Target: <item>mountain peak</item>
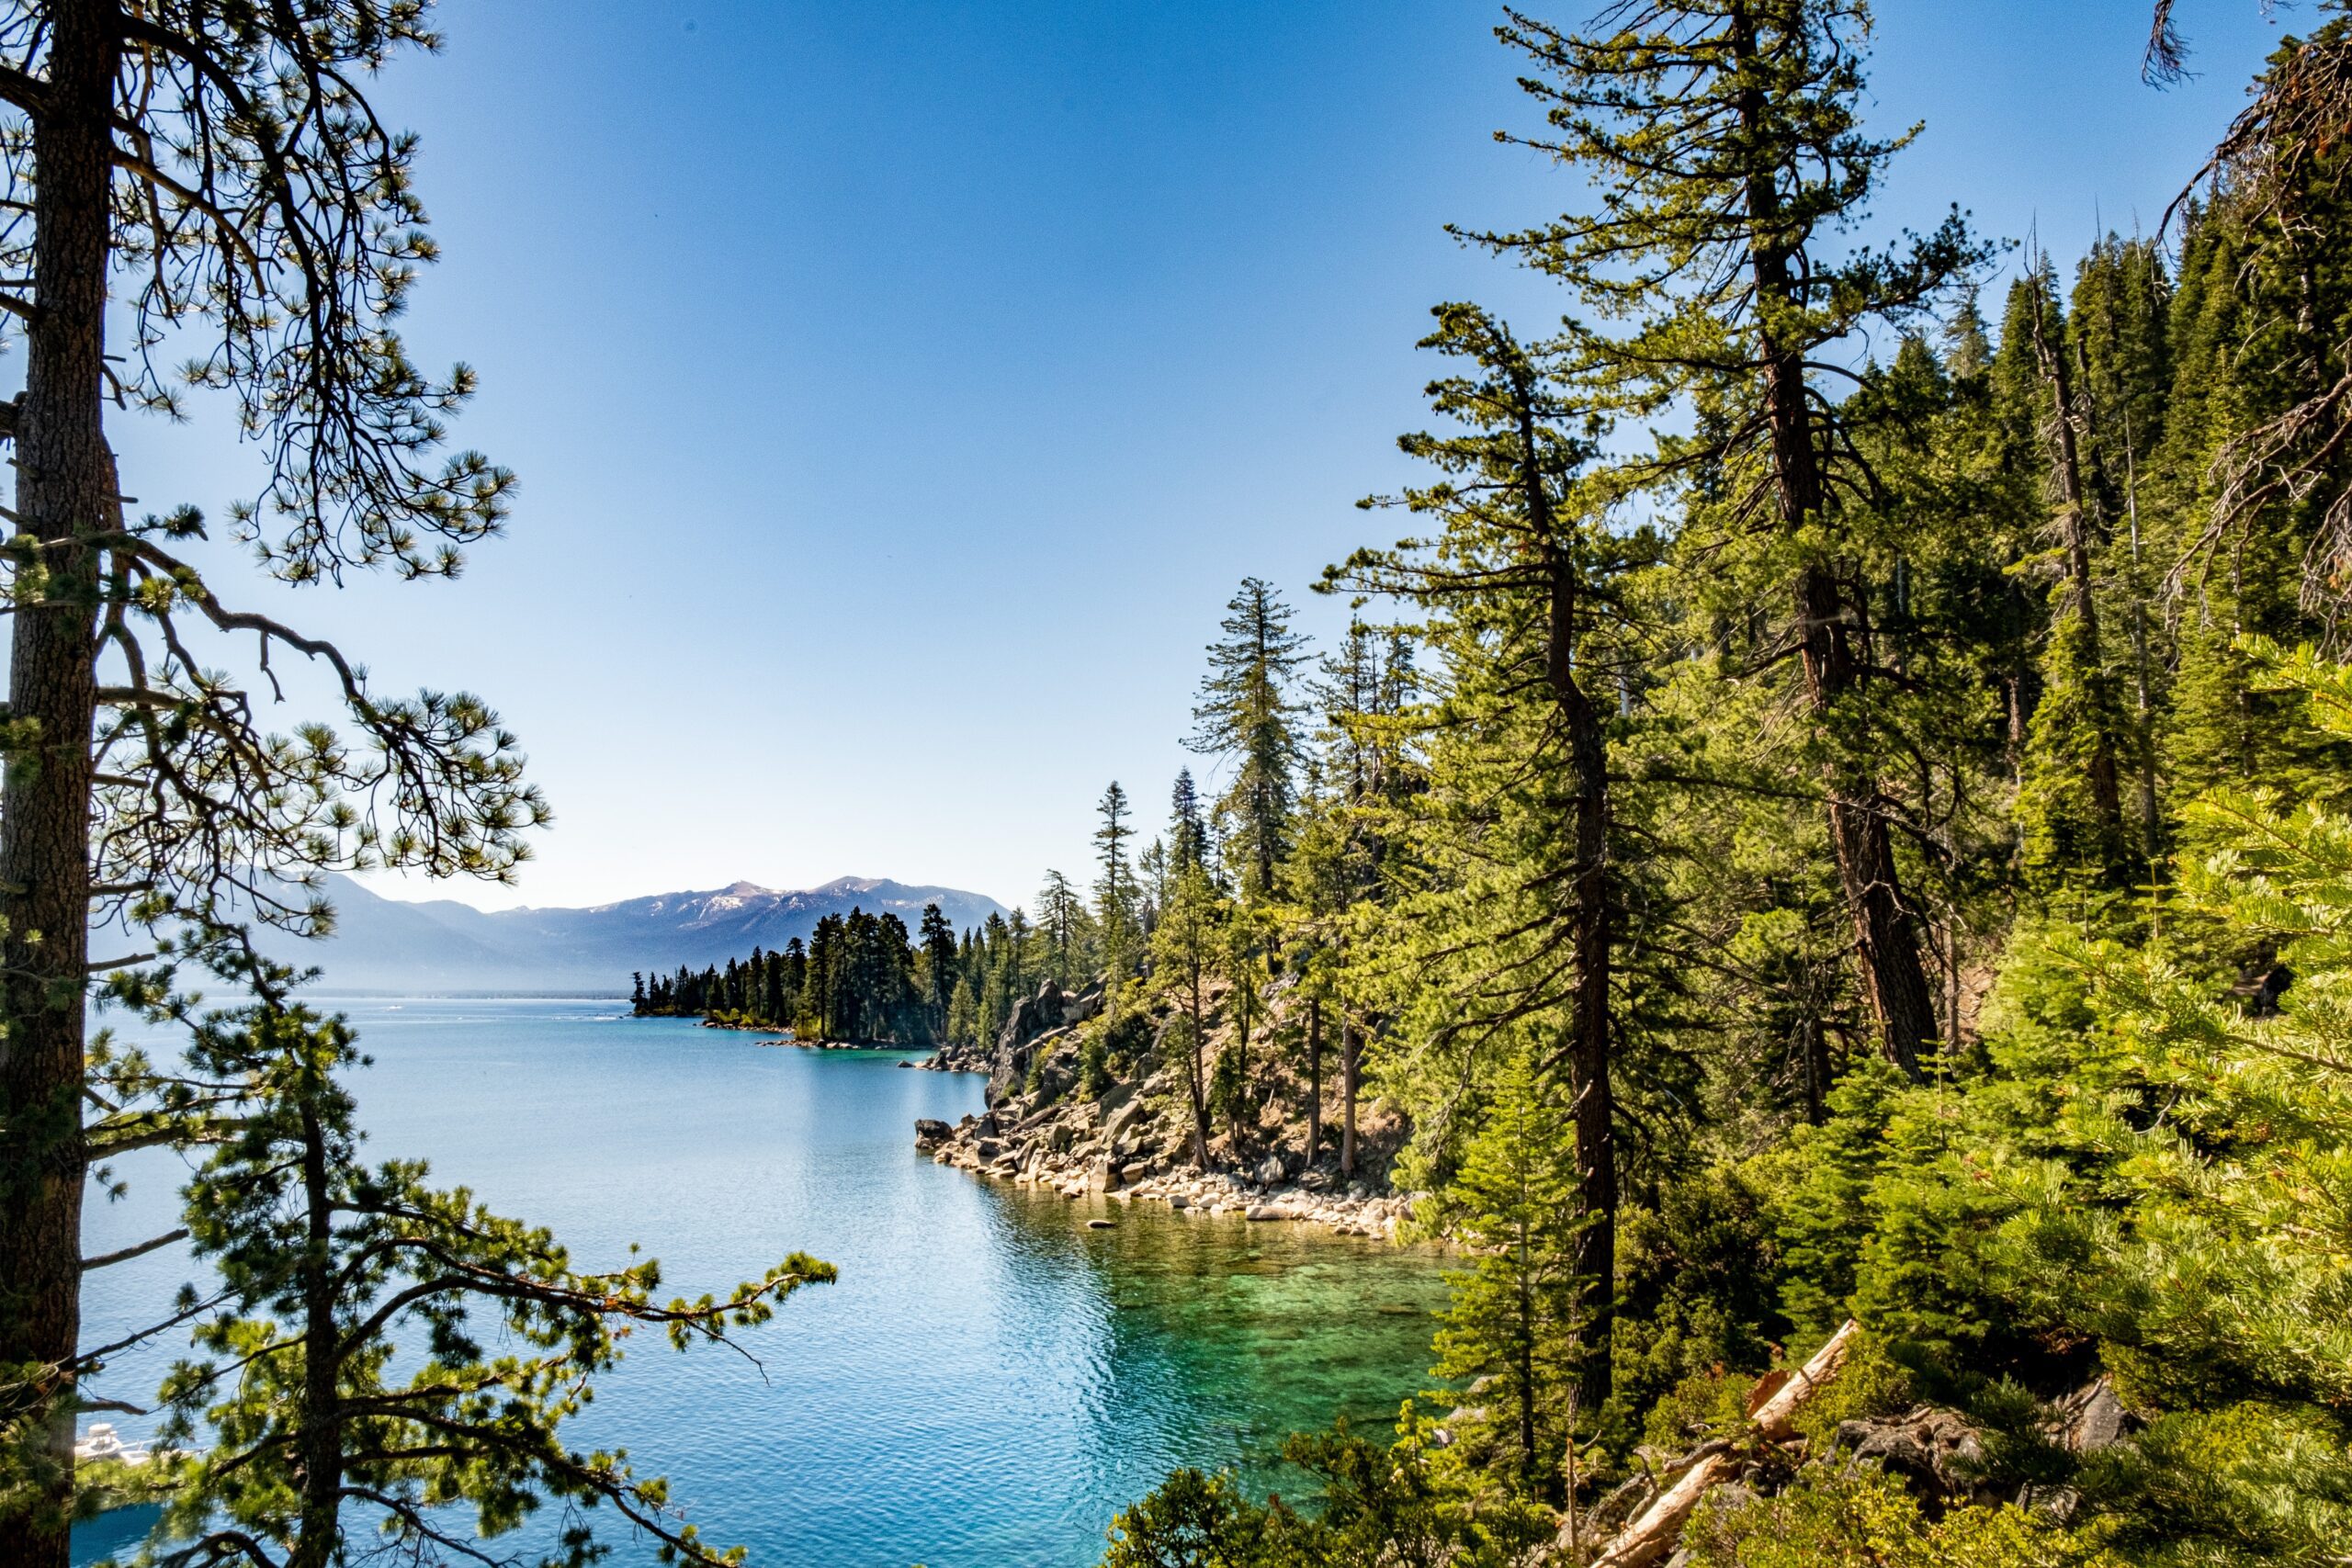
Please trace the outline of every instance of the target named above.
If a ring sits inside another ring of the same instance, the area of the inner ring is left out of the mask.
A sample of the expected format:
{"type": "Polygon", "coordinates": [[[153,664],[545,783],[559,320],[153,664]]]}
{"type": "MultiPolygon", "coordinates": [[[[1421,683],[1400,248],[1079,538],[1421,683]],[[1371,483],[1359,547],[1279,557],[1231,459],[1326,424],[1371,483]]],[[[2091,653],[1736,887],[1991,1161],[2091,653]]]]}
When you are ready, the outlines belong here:
{"type": "Polygon", "coordinates": [[[524,908],[492,912],[447,899],[415,903],[388,899],[338,874],[328,889],[341,914],[335,937],[317,944],[288,939],[273,942],[273,957],[323,967],[329,986],[396,991],[513,990],[544,987],[611,995],[625,993],[631,972],[707,967],[747,955],[754,946],[780,952],[793,937],[808,938],[820,919],[861,906],[876,914],[892,911],[911,928],[922,904],[935,900],[958,930],[977,925],[1002,907],[982,895],[938,886],[912,886],[884,878],[843,877],[817,889],[779,890],[743,879],[718,892],[679,891],[591,908],[524,908]]]}

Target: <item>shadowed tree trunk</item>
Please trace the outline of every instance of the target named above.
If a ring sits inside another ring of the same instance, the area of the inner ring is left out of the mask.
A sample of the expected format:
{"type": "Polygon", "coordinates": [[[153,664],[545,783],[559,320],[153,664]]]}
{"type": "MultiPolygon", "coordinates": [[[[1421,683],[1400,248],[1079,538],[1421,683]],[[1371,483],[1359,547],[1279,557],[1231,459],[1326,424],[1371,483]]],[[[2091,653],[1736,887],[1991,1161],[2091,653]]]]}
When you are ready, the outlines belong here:
{"type": "MultiPolygon", "coordinates": [[[[1851,748],[1833,735],[1826,765],[1830,835],[1864,983],[1877,1018],[1883,1052],[1906,1076],[1917,1077],[1919,1054],[1935,1037],[1934,1005],[1910,911],[1905,900],[1878,789],[1867,762],[1843,761],[1851,748]]],[[[1792,263],[1796,228],[1787,217],[1772,171],[1758,168],[1746,180],[1747,214],[1752,227],[1749,263],[1761,317],[1758,338],[1776,498],[1783,527],[1799,530],[1821,519],[1826,500],[1801,349],[1777,340],[1773,317],[1802,307],[1792,263]]],[[[1849,639],[1843,590],[1828,563],[1815,558],[1800,569],[1792,591],[1809,702],[1817,727],[1829,729],[1860,694],[1869,673],[1849,639]]],[[[1762,68],[1752,15],[1745,5],[1734,8],[1733,53],[1760,83],[1762,68]]],[[[1762,86],[1750,85],[1737,95],[1743,126],[1761,141],[1767,112],[1762,86]]]]}
{"type": "Polygon", "coordinates": [[[6,1036],[0,1036],[0,1363],[55,1369],[40,1392],[65,1395],[56,1406],[52,1444],[61,1472],[53,1508],[14,1522],[8,1562],[27,1568],[62,1568],[69,1544],[62,1506],[69,1494],[74,1416],[69,1378],[77,1349],[81,1211],[86,1159],[82,1133],[90,809],[98,552],[86,537],[104,531],[116,505],[102,412],[111,143],[109,118],[119,43],[110,5],[61,7],[51,44],[46,108],[34,126],[37,311],[27,330],[27,371],[17,426],[15,528],[38,539],[47,589],[13,616],[8,716],[34,731],[0,794],[0,917],[6,1036]]]}

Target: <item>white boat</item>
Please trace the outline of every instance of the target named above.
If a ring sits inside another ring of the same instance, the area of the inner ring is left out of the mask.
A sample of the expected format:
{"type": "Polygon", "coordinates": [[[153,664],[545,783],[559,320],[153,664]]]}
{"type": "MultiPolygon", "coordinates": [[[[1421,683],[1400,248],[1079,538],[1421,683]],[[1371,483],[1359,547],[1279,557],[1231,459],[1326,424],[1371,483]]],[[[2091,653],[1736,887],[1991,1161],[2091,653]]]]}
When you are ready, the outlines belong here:
{"type": "Polygon", "coordinates": [[[148,1447],[144,1442],[126,1443],[111,1423],[95,1422],[74,1444],[74,1458],[77,1462],[112,1460],[133,1465],[143,1464],[150,1457],[148,1447]]]}

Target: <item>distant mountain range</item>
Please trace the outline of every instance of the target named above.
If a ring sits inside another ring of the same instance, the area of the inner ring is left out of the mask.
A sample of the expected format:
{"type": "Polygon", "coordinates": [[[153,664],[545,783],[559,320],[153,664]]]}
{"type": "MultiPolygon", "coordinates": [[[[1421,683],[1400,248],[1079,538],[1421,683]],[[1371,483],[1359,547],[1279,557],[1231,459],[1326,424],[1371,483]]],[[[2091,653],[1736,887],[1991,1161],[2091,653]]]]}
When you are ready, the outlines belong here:
{"type": "Polygon", "coordinates": [[[741,882],[722,890],[671,893],[585,908],[518,908],[487,912],[453,900],[406,902],[382,897],[346,877],[332,876],[325,892],[337,911],[336,935],[322,942],[280,938],[270,945],[275,957],[323,970],[320,989],[411,993],[552,991],[627,994],[632,971],[673,972],[681,964],[698,969],[748,954],[754,946],[780,950],[792,937],[807,938],[822,917],[858,908],[896,914],[913,931],[926,905],[934,901],[960,932],[1006,909],[984,895],[935,886],[913,886],[885,879],[843,877],[816,888],[786,892],[741,882]]]}

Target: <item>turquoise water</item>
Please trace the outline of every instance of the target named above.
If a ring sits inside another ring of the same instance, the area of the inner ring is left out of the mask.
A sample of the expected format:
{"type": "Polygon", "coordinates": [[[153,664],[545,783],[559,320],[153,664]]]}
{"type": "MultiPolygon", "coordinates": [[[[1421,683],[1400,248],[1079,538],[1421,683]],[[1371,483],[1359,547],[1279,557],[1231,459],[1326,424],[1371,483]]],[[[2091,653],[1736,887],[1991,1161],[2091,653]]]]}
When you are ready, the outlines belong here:
{"type": "MultiPolygon", "coordinates": [[[[575,1447],[625,1445],[642,1472],[665,1473],[709,1541],[743,1544],[769,1568],[1076,1568],[1098,1560],[1110,1516],[1176,1464],[1237,1468],[1259,1489],[1281,1484],[1274,1454],[1283,1434],[1345,1416],[1376,1426],[1427,1381],[1429,1312],[1442,1296],[1436,1258],[1298,1226],[1181,1217],[1157,1205],[1115,1206],[983,1182],[914,1155],[911,1123],[979,1110],[978,1078],[898,1069],[900,1055],[760,1048],[750,1035],[623,1016],[608,1003],[555,1001],[343,1002],[377,1064],[356,1080],[373,1156],[425,1155],[441,1184],[468,1184],[497,1210],[553,1226],[582,1268],[616,1262],[633,1239],[663,1261],[666,1284],[694,1294],[754,1275],[797,1247],[836,1263],[841,1282],[800,1293],[745,1342],[765,1369],[707,1348],[681,1358],[645,1340],[571,1431],[575,1447]]],[[[85,1340],[102,1342],[146,1319],[192,1269],[170,1248],[91,1277],[85,1340]]],[[[108,1251],[171,1226],[174,1156],[152,1154],[123,1164],[130,1197],[94,1209],[90,1248],[108,1251]]],[[[121,1356],[96,1392],[141,1404],[182,1342],[121,1356]]],[[[129,1509],[77,1531],[77,1562],[121,1551],[147,1522],[129,1509]]],[[[616,1563],[652,1562],[650,1549],[614,1533],[616,1563]]],[[[503,1553],[539,1544],[529,1528],[497,1543],[503,1553]]]]}

